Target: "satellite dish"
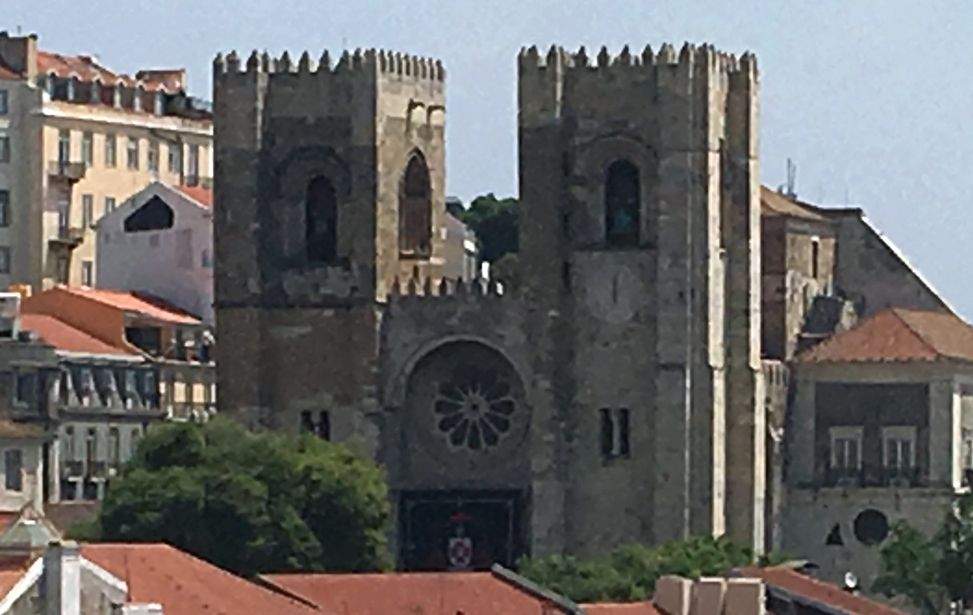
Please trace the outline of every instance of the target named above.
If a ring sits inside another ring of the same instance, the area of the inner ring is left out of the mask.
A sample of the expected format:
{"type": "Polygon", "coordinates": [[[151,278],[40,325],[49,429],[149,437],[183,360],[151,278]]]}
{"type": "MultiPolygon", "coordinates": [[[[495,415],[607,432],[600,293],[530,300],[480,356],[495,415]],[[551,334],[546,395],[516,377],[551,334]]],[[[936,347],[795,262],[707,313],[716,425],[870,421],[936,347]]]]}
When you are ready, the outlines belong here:
{"type": "Polygon", "coordinates": [[[848,590],[853,590],[858,588],[858,580],[856,576],[851,572],[847,572],[845,576],[845,588],[848,590]]]}

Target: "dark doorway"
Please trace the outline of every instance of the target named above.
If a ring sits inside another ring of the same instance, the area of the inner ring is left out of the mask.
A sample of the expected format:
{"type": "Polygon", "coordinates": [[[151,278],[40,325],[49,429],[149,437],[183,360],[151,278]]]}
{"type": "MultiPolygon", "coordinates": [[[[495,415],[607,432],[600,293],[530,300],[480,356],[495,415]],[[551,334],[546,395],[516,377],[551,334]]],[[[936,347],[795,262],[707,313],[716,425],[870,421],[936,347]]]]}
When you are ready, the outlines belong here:
{"type": "Polygon", "coordinates": [[[519,491],[436,491],[403,493],[400,502],[400,555],[402,566],[407,570],[433,571],[440,570],[488,570],[495,562],[511,568],[524,551],[521,518],[525,497],[519,491]]]}

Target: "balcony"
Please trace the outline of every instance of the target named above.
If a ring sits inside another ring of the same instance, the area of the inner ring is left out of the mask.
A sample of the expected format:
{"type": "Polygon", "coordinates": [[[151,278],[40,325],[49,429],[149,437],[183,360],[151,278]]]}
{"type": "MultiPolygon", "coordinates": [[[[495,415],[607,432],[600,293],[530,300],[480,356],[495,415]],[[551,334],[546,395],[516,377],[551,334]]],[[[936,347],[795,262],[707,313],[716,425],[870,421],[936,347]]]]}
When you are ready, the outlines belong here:
{"type": "Polygon", "coordinates": [[[874,487],[907,488],[920,487],[924,486],[924,478],[919,467],[901,468],[891,468],[867,465],[860,468],[826,468],[824,476],[824,486],[853,488],[874,487]]]}
{"type": "Polygon", "coordinates": [[[48,162],[48,174],[51,178],[71,183],[75,183],[84,177],[87,169],[87,164],[80,162],[71,162],[64,160],[56,160],[48,162]]]}

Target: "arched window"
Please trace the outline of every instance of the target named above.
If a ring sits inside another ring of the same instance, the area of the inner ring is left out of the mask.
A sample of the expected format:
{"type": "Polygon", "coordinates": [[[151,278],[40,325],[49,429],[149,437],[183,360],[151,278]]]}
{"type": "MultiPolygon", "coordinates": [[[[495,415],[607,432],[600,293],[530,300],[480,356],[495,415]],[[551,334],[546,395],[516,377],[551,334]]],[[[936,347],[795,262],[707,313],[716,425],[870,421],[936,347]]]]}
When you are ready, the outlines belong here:
{"type": "Polygon", "coordinates": [[[638,246],[641,202],[639,173],[635,166],[627,161],[621,160],[613,163],[608,169],[605,187],[606,237],[608,246],[638,246]]]}
{"type": "Polygon", "coordinates": [[[415,154],[410,159],[405,172],[401,190],[399,208],[399,245],[401,253],[414,254],[427,254],[431,253],[432,217],[431,190],[429,172],[422,155],[415,154]]]}
{"type": "Polygon", "coordinates": [[[307,260],[311,262],[330,262],[336,258],[337,227],[337,205],[335,188],[325,176],[317,176],[309,182],[306,193],[305,204],[305,241],[307,260]]]}

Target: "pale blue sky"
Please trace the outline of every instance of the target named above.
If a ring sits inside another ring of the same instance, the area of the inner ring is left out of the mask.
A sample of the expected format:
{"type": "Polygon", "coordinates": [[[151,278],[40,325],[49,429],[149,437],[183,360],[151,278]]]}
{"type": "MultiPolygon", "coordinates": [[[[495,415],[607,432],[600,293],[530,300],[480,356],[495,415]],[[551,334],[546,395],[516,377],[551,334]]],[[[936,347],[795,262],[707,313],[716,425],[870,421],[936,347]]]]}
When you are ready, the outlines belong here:
{"type": "Polygon", "coordinates": [[[94,53],[111,69],[128,72],[144,67],[188,67],[192,93],[210,98],[210,62],[216,51],[262,49],[278,54],[287,48],[293,57],[308,48],[316,58],[324,48],[377,47],[442,58],[448,70],[448,191],[466,200],[483,192],[516,193],[515,58],[521,45],[619,48],[627,43],[640,50],[645,44],[709,42],[726,51],[757,53],[762,79],[762,177],[772,187],[784,182],[788,156],[796,162],[798,196],[816,203],[863,205],[872,221],[893,240],[959,312],[973,317],[972,241],[973,141],[973,2],[962,0],[707,0],[638,1],[505,0],[477,3],[467,0],[327,0],[95,0],[3,0],[0,28],[38,33],[43,49],[71,54],[94,53]]]}

